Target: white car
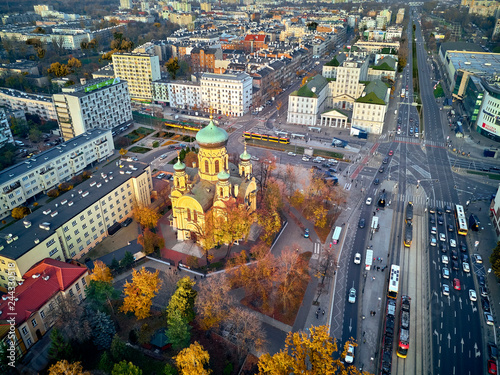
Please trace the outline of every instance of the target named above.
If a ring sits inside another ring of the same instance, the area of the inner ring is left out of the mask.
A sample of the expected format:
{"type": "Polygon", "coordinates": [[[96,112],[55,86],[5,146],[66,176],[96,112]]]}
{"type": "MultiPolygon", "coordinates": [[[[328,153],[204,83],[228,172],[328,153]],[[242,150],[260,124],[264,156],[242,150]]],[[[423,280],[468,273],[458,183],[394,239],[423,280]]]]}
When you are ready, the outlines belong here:
{"type": "Polygon", "coordinates": [[[437,230],[436,226],[432,226],[431,229],[431,234],[436,234],[437,232],[437,230]]]}
{"type": "Polygon", "coordinates": [[[442,257],[442,262],[443,264],[447,264],[449,263],[449,259],[448,256],[443,254],[442,257]]]}
{"type": "Polygon", "coordinates": [[[455,248],[456,248],[456,240],[454,239],[450,239],[450,247],[455,248]]]}
{"type": "Polygon", "coordinates": [[[318,156],[317,158],[316,156],[316,160],[323,161],[327,160],[326,159],[322,157],[318,156]]]}
{"type": "Polygon", "coordinates": [[[292,152],[288,152],[288,155],[291,156],[296,156],[296,153],[292,152]]]}
{"type": "Polygon", "coordinates": [[[317,158],[316,158],[311,161],[314,163],[322,163],[322,160],[321,160],[317,158]]]}
{"type": "Polygon", "coordinates": [[[255,156],[251,156],[251,160],[255,161],[259,161],[259,158],[255,156]]]}
{"type": "Polygon", "coordinates": [[[446,237],[444,233],[440,233],[439,236],[440,241],[444,242],[446,241],[446,237]]]}
{"type": "Polygon", "coordinates": [[[482,261],[482,257],[478,254],[474,254],[473,256],[475,260],[476,263],[480,264],[484,261],[482,261]]]}
{"type": "Polygon", "coordinates": [[[469,297],[471,301],[477,301],[477,295],[475,290],[471,289],[469,289],[469,297]]]}
{"type": "Polygon", "coordinates": [[[167,156],[168,155],[164,154],[160,156],[161,161],[162,160],[166,158],[167,156]]]}
{"type": "Polygon", "coordinates": [[[348,348],[345,359],[346,364],[347,363],[353,363],[354,357],[354,347],[353,345],[349,345],[348,348]]]}
{"type": "Polygon", "coordinates": [[[302,156],[302,161],[306,161],[306,162],[310,161],[310,158],[309,158],[305,156],[303,158],[302,156]]]}
{"type": "Polygon", "coordinates": [[[355,288],[351,288],[349,292],[348,302],[351,303],[355,303],[356,301],[356,292],[355,288]]]}
{"type": "Polygon", "coordinates": [[[370,197],[369,196],[366,200],[366,205],[371,205],[372,201],[372,198],[370,197]]]}
{"type": "Polygon", "coordinates": [[[449,279],[450,273],[448,268],[447,267],[443,267],[442,272],[443,279],[444,278],[449,279]]]}
{"type": "Polygon", "coordinates": [[[447,284],[443,284],[442,287],[442,291],[443,295],[449,296],[449,294],[450,290],[448,285],[447,284]]]}
{"type": "Polygon", "coordinates": [[[361,262],[361,255],[360,253],[356,253],[354,259],[354,263],[356,264],[360,264],[361,262]]]}
{"type": "Polygon", "coordinates": [[[470,267],[468,263],[466,262],[464,262],[462,263],[463,271],[469,273],[470,271],[470,267]]]}
{"type": "Polygon", "coordinates": [[[431,236],[430,243],[430,245],[435,247],[436,245],[437,247],[437,241],[435,236],[431,236]]]}

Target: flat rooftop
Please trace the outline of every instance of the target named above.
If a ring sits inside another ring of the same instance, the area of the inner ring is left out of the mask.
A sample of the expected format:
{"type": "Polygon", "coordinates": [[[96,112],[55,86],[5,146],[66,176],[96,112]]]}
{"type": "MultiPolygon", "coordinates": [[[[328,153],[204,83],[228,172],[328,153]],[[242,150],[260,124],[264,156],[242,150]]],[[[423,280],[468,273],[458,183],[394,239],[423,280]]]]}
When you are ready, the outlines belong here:
{"type": "Polygon", "coordinates": [[[484,52],[476,52],[448,51],[448,56],[455,70],[462,69],[472,72],[483,73],[489,75],[493,75],[500,71],[500,54],[484,52]]]}
{"type": "Polygon", "coordinates": [[[36,94],[32,94],[21,91],[15,89],[5,88],[0,88],[0,92],[7,95],[18,98],[22,98],[26,99],[42,101],[48,102],[52,102],[52,98],[51,96],[36,94]]]}

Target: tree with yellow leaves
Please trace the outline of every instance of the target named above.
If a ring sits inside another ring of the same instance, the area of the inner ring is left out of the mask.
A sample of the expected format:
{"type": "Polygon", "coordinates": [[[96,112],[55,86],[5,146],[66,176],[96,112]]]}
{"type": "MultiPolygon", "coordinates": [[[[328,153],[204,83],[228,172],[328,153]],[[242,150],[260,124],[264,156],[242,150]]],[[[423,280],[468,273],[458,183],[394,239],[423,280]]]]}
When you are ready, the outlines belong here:
{"type": "Polygon", "coordinates": [[[91,280],[98,281],[100,281],[111,284],[113,280],[110,269],[101,261],[100,260],[96,260],[95,262],[94,260],[94,267],[91,275],[90,276],[91,280]]]}
{"type": "Polygon", "coordinates": [[[48,375],[90,375],[91,373],[87,371],[83,371],[83,366],[82,368],[81,362],[70,363],[66,360],[61,360],[56,363],[49,368],[48,375]]]}
{"type": "Polygon", "coordinates": [[[202,329],[207,330],[218,327],[222,321],[226,318],[233,300],[229,293],[231,289],[226,274],[222,273],[208,278],[200,285],[200,291],[195,301],[196,315],[196,320],[202,329]]]}
{"type": "Polygon", "coordinates": [[[157,294],[161,287],[161,281],[159,278],[159,272],[158,270],[154,273],[147,271],[144,267],[139,271],[134,269],[133,272],[132,282],[126,282],[124,289],[125,296],[123,305],[119,308],[123,312],[133,312],[138,319],[143,319],[149,316],[153,298],[157,294]]]}
{"type": "Polygon", "coordinates": [[[246,205],[235,202],[228,202],[224,210],[217,210],[218,218],[219,219],[216,228],[216,236],[219,240],[221,244],[227,244],[228,246],[226,254],[226,258],[230,254],[231,248],[235,242],[241,239],[245,240],[250,231],[251,226],[254,220],[254,217],[248,209],[246,205]]]}
{"type": "MultiPolygon", "coordinates": [[[[287,375],[291,373],[309,375],[322,375],[345,374],[357,375],[358,374],[368,374],[365,372],[361,372],[353,365],[347,365],[339,359],[333,359],[333,353],[337,351],[337,343],[328,333],[328,326],[310,327],[310,333],[302,332],[289,333],[286,339],[286,344],[285,349],[272,356],[267,353],[261,356],[258,363],[259,371],[259,375],[287,375]]],[[[344,358],[349,344],[355,345],[351,340],[347,342],[341,357],[344,358]]]]}
{"type": "Polygon", "coordinates": [[[190,375],[194,374],[201,375],[208,375],[212,373],[211,369],[206,369],[205,366],[208,365],[210,357],[208,352],[204,350],[203,346],[198,343],[199,342],[195,342],[187,348],[182,350],[175,358],[176,364],[179,371],[180,375],[190,375]]]}
{"type": "Polygon", "coordinates": [[[122,147],[119,151],[119,153],[121,156],[125,156],[128,152],[129,151],[123,148],[122,147]]]}
{"type": "Polygon", "coordinates": [[[153,208],[145,206],[136,206],[133,210],[133,215],[135,220],[140,223],[143,227],[151,229],[155,228],[160,218],[160,216],[157,210],[153,208]]]}

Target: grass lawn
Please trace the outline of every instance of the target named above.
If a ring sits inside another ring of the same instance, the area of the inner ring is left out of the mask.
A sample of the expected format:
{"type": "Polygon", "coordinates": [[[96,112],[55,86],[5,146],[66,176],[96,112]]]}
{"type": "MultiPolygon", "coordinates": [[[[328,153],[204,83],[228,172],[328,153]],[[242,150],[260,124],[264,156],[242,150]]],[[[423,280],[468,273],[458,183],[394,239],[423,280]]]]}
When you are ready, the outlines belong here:
{"type": "Polygon", "coordinates": [[[344,159],[344,155],[342,153],[324,150],[313,149],[313,156],[319,156],[337,159],[339,160],[343,160],[344,159]]]}
{"type": "Polygon", "coordinates": [[[137,146],[134,146],[129,149],[130,152],[139,153],[143,154],[149,151],[151,151],[151,149],[149,148],[137,146]]]}
{"type": "Polygon", "coordinates": [[[185,135],[187,136],[183,136],[182,139],[183,142],[193,142],[195,141],[195,137],[189,136],[185,135]]]}
{"type": "Polygon", "coordinates": [[[437,98],[444,97],[444,92],[442,88],[440,83],[439,83],[434,91],[434,97],[437,98]]]}
{"type": "Polygon", "coordinates": [[[154,132],[154,130],[149,128],[141,127],[137,129],[136,129],[125,135],[123,136],[129,139],[132,143],[136,143],[137,142],[148,135],[154,132]]]}
{"type": "Polygon", "coordinates": [[[265,141],[251,139],[247,139],[247,144],[252,146],[264,148],[289,152],[290,151],[294,152],[298,155],[302,155],[304,152],[304,147],[297,146],[288,144],[281,144],[265,141]]]}
{"type": "Polygon", "coordinates": [[[490,173],[486,172],[474,171],[467,171],[468,174],[472,174],[477,175],[488,177],[490,179],[496,180],[500,180],[500,174],[490,173]]]}
{"type": "Polygon", "coordinates": [[[168,139],[174,136],[175,134],[176,133],[168,132],[161,131],[152,136],[154,137],[168,139]]]}

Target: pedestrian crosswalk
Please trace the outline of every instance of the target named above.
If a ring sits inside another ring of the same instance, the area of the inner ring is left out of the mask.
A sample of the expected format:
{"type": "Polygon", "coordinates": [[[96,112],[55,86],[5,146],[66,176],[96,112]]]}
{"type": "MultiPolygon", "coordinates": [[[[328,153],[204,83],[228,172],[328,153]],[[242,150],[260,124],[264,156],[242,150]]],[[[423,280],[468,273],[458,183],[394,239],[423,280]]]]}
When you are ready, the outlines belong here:
{"type": "Polygon", "coordinates": [[[405,202],[411,202],[415,205],[419,205],[423,206],[444,208],[446,205],[453,206],[453,202],[449,202],[440,200],[426,198],[425,196],[415,196],[408,194],[398,194],[397,200],[405,202]]]}
{"type": "Polygon", "coordinates": [[[346,190],[350,190],[352,186],[352,183],[347,183],[344,185],[344,189],[346,190]]]}
{"type": "Polygon", "coordinates": [[[313,253],[311,258],[314,260],[320,259],[319,258],[321,250],[321,243],[317,242],[315,242],[313,248],[313,253]]]}
{"type": "Polygon", "coordinates": [[[402,136],[396,136],[395,139],[396,142],[400,142],[405,143],[420,145],[438,147],[442,147],[444,148],[446,146],[444,142],[440,142],[428,140],[420,140],[420,139],[416,137],[402,136]]]}

